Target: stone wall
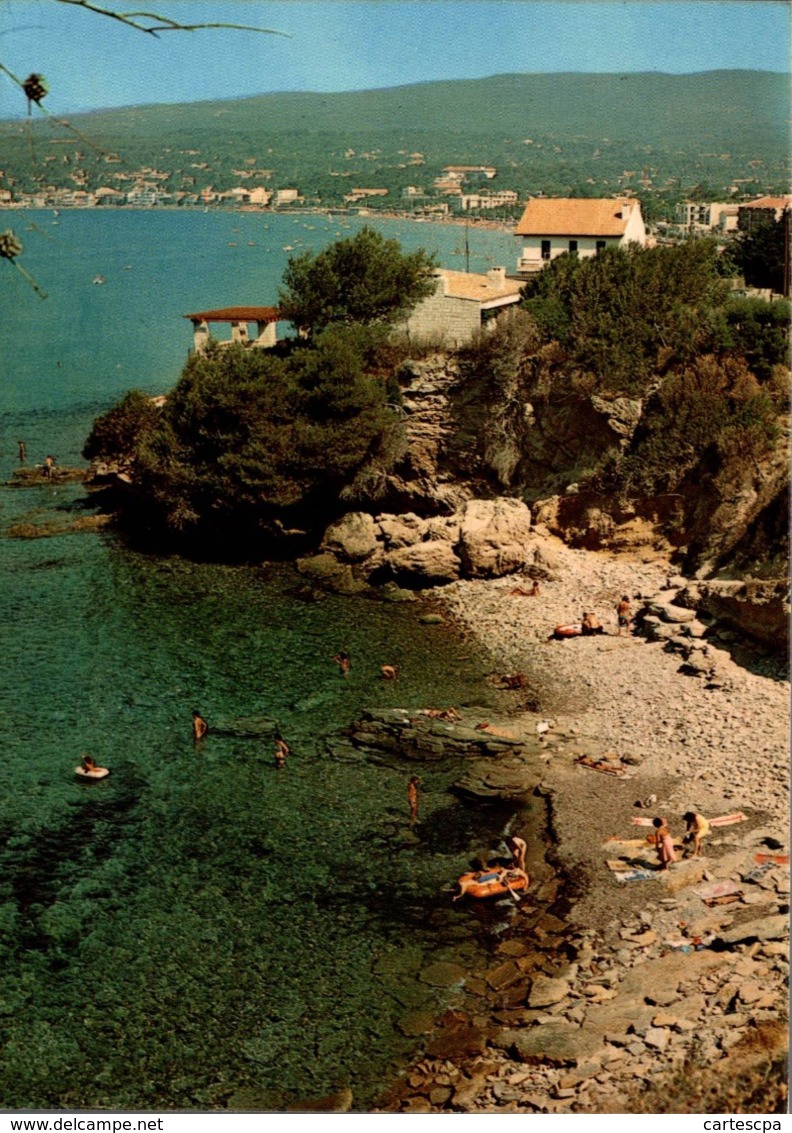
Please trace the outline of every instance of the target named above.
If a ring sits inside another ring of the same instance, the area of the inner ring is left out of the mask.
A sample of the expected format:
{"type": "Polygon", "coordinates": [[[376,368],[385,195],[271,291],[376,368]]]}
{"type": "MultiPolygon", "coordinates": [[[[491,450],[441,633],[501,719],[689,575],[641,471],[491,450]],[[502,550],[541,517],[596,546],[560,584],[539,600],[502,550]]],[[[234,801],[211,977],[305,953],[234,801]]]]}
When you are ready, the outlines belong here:
{"type": "Polygon", "coordinates": [[[444,294],[442,278],[435,294],[426,299],[416,307],[406,322],[405,327],[409,336],[416,339],[441,337],[450,346],[455,347],[468,342],[481,325],[481,307],[477,300],[455,298],[444,294]]]}

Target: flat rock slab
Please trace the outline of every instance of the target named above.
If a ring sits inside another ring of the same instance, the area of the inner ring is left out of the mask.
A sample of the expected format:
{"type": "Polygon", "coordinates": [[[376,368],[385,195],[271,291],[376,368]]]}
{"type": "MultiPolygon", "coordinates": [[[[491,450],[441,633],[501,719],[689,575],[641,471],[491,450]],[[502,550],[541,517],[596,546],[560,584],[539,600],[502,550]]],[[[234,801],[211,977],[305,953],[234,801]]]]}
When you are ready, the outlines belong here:
{"type": "Polygon", "coordinates": [[[420,976],[421,981],[433,986],[446,988],[463,983],[467,973],[461,965],[445,961],[438,961],[429,965],[421,971],[420,976]]]}
{"type": "Polygon", "coordinates": [[[498,991],[511,986],[524,978],[524,973],[513,960],[509,960],[486,973],[485,978],[487,983],[493,990],[498,991]]]}
{"type": "Polygon", "coordinates": [[[500,1033],[498,1043],[506,1049],[512,1049],[521,1061],[531,1064],[549,1063],[560,1066],[576,1066],[595,1061],[604,1054],[605,1044],[602,1035],[587,1031],[568,1023],[558,1022],[517,1030],[505,1030],[500,1033]]]}
{"type": "Polygon", "coordinates": [[[528,999],[528,1006],[534,1008],[550,1006],[560,1002],[569,995],[570,987],[566,979],[552,978],[540,975],[536,977],[532,984],[528,999]]]}
{"type": "Polygon", "coordinates": [[[666,893],[670,895],[678,892],[685,888],[698,883],[702,881],[706,868],[706,863],[701,860],[691,859],[676,863],[665,871],[658,871],[657,877],[666,893]]]}
{"type": "Polygon", "coordinates": [[[424,1034],[430,1033],[435,1027],[435,1022],[433,1014],[428,1011],[417,1010],[409,1012],[399,1021],[398,1027],[402,1034],[408,1037],[413,1037],[424,1034]]]}
{"type": "Polygon", "coordinates": [[[469,767],[463,776],[453,784],[453,789],[459,793],[479,798],[517,799],[533,792],[543,779],[544,767],[538,759],[520,760],[506,758],[497,760],[478,761],[469,767]]]}
{"type": "Polygon", "coordinates": [[[789,917],[785,915],[774,915],[766,917],[747,921],[720,934],[718,939],[727,944],[731,944],[751,940],[767,941],[784,939],[789,934],[789,917]]]}
{"type": "Polygon", "coordinates": [[[427,1045],[426,1052],[429,1057],[453,1060],[483,1053],[487,1045],[488,1033],[483,1029],[475,1026],[464,1024],[458,1024],[441,1030],[427,1045]]]}

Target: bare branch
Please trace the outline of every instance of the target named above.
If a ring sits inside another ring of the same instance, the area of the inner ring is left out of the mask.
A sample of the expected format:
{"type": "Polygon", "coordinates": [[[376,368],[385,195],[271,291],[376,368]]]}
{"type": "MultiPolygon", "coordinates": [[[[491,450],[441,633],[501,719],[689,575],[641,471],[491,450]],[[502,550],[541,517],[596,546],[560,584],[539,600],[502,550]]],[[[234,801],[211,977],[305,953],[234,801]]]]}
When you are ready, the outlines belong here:
{"type": "Polygon", "coordinates": [[[209,29],[226,29],[274,35],[289,35],[274,29],[239,24],[218,22],[194,24],[184,24],[159,13],[143,11],[117,12],[100,4],[94,3],[89,0],[56,0],[56,2],[78,7],[115,20],[135,29],[157,37],[161,31],[181,31],[185,32],[209,29]]]}

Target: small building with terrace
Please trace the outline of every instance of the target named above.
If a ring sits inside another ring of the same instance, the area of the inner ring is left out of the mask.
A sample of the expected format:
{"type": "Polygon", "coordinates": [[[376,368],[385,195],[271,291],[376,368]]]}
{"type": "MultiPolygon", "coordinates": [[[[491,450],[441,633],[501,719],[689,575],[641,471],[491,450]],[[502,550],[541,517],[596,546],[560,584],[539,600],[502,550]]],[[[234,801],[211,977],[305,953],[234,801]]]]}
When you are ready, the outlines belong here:
{"type": "Polygon", "coordinates": [[[505,268],[499,267],[482,274],[442,269],[435,269],[435,291],[415,307],[402,327],[409,337],[415,339],[441,337],[447,345],[455,347],[470,342],[478,331],[494,328],[496,322],[515,310],[521,299],[524,281],[507,277],[505,268]]]}
{"type": "Polygon", "coordinates": [[[210,341],[219,341],[219,345],[226,346],[236,343],[243,346],[267,348],[275,346],[277,341],[277,323],[281,316],[278,308],[269,306],[236,306],[187,314],[183,317],[192,320],[194,335],[193,349],[197,353],[205,353],[210,341]],[[210,323],[219,323],[230,324],[231,332],[231,339],[215,340],[210,332],[210,323]],[[250,333],[250,324],[255,324],[256,329],[255,336],[250,333]]]}

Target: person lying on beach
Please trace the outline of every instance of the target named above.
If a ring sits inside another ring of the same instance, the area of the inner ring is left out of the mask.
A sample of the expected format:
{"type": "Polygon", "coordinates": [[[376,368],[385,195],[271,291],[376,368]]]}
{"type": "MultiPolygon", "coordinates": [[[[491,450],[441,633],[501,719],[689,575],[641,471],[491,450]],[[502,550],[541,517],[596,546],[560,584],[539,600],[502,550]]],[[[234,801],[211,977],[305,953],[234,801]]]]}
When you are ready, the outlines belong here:
{"type": "Polygon", "coordinates": [[[508,690],[515,690],[529,687],[530,683],[529,677],[524,673],[514,673],[516,674],[497,675],[492,678],[492,682],[495,687],[508,690]]]}
{"type": "Polygon", "coordinates": [[[381,675],[384,680],[391,680],[396,681],[398,678],[398,670],[397,666],[388,664],[383,664],[380,669],[381,675]]]}
{"type": "Polygon", "coordinates": [[[703,838],[710,832],[710,822],[702,815],[689,811],[682,816],[686,824],[686,834],[683,841],[688,844],[692,844],[693,848],[692,856],[696,857],[700,856],[703,838]]]}
{"type": "Polygon", "coordinates": [[[676,860],[673,838],[664,818],[656,817],[652,822],[655,832],[655,843],[660,869],[667,870],[676,860]]]}
{"type": "Polygon", "coordinates": [[[345,678],[348,674],[351,667],[351,658],[349,652],[342,650],[332,657],[332,659],[339,667],[341,673],[345,678]]]}
{"type": "Polygon", "coordinates": [[[208,733],[208,725],[206,721],[196,709],[192,713],[192,723],[193,737],[196,742],[202,739],[208,733]]]}
{"type": "Polygon", "coordinates": [[[540,595],[540,588],[538,580],[534,580],[531,589],[527,590],[521,587],[516,587],[509,591],[509,596],[524,596],[535,597],[540,595]]]}
{"type": "Polygon", "coordinates": [[[421,710],[420,713],[432,719],[438,719],[446,721],[455,722],[461,719],[460,713],[453,707],[449,707],[444,709],[433,708],[421,710]]]}

